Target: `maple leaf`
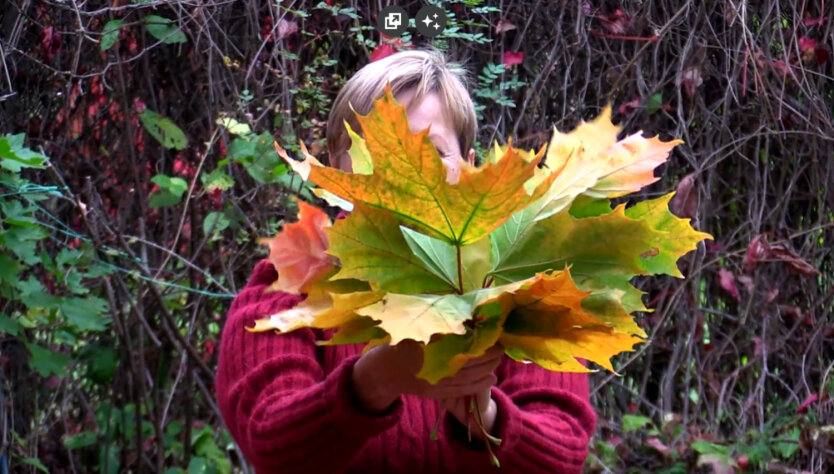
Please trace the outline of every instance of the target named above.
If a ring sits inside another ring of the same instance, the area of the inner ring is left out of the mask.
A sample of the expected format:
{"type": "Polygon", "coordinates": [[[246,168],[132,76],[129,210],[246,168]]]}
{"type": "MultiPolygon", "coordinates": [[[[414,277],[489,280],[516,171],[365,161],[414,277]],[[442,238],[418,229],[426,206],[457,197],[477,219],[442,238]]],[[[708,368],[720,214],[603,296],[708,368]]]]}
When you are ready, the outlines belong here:
{"type": "Polygon", "coordinates": [[[653,173],[654,169],[667,160],[671,149],[683,141],[677,140],[662,142],[657,137],[645,138],[639,132],[618,141],[617,137],[621,129],[611,122],[611,107],[605,107],[599,116],[590,122],[583,122],[571,132],[566,134],[554,129],[545,160],[550,170],[559,174],[542,200],[541,209],[536,217],[540,219],[556,213],[567,206],[577,196],[584,193],[596,198],[608,198],[617,197],[637,191],[657,180],[653,173]]]}
{"type": "Polygon", "coordinates": [[[347,218],[337,221],[329,231],[331,245],[329,253],[340,260],[340,269],[334,278],[354,278],[373,282],[382,289],[397,293],[448,293],[455,290],[454,284],[441,278],[421,264],[419,260],[411,251],[400,229],[401,221],[392,213],[370,207],[358,202],[353,211],[347,218]]]}
{"type": "Polygon", "coordinates": [[[294,307],[255,321],[255,326],[247,329],[253,332],[260,332],[274,330],[281,332],[287,332],[304,327],[327,329],[338,327],[358,317],[356,311],[360,308],[373,304],[383,298],[384,292],[375,290],[341,293],[328,291],[328,287],[324,286],[313,289],[303,301],[294,307]]]}
{"type": "Polygon", "coordinates": [[[337,261],[326,253],[329,246],[325,229],[331,225],[330,220],[322,210],[299,200],[299,222],[285,225],[281,233],[270,239],[262,239],[261,243],[269,245],[269,260],[278,272],[278,280],[266,291],[282,291],[294,294],[299,294],[332,271],[337,261]]]}
{"type": "Polygon", "coordinates": [[[543,366],[560,366],[560,370],[588,371],[572,357],[582,357],[606,367],[611,367],[609,359],[618,353],[632,349],[633,345],[641,341],[645,334],[630,318],[631,326],[625,325],[616,326],[599,318],[584,308],[584,302],[592,292],[581,290],[573,281],[569,270],[538,274],[527,280],[475,292],[475,314],[481,320],[465,333],[448,334],[432,340],[424,347],[424,366],[418,375],[433,383],[454,374],[470,359],[480,356],[490,347],[500,340],[510,352],[515,351],[517,357],[533,360],[543,366]],[[547,351],[553,347],[567,347],[577,344],[577,348],[543,357],[536,351],[547,351]],[[599,352],[588,348],[598,344],[604,344],[611,343],[599,352]]]}
{"type": "MultiPolygon", "coordinates": [[[[647,274],[641,265],[641,255],[653,248],[653,244],[662,234],[643,221],[627,218],[624,203],[608,214],[580,219],[574,217],[566,210],[530,226],[520,236],[513,225],[504,226],[491,235],[493,268],[491,273],[498,282],[509,282],[531,277],[538,272],[570,266],[574,274],[591,275],[599,273],[632,275],[647,274]],[[617,235],[627,236],[627,238],[613,239],[617,235]]],[[[522,224],[511,220],[510,224],[522,224]]]]}
{"type": "Polygon", "coordinates": [[[651,243],[653,249],[657,249],[656,253],[641,259],[641,267],[653,274],[666,274],[680,278],[684,278],[678,269],[676,263],[681,256],[696,248],[697,243],[705,239],[713,239],[710,234],[694,231],[689,224],[690,218],[680,218],[669,212],[669,203],[676,192],[672,192],[658,198],[640,202],[626,209],[625,215],[630,218],[640,220],[663,234],[655,234],[654,239],[651,243]]]}
{"type": "Polygon", "coordinates": [[[396,103],[388,86],[383,97],[376,102],[373,112],[366,116],[358,115],[367,148],[372,158],[374,173],[369,175],[354,175],[323,166],[313,166],[309,178],[319,186],[353,203],[362,202],[372,207],[394,211],[408,224],[425,233],[456,245],[466,245],[483,237],[507,220],[509,216],[539,198],[550,185],[550,180],[542,181],[530,194],[523,184],[534,175],[537,162],[524,160],[522,154],[509,147],[500,162],[477,168],[463,165],[458,183],[448,183],[446,170],[425,129],[417,134],[410,131],[404,108],[396,103]]]}

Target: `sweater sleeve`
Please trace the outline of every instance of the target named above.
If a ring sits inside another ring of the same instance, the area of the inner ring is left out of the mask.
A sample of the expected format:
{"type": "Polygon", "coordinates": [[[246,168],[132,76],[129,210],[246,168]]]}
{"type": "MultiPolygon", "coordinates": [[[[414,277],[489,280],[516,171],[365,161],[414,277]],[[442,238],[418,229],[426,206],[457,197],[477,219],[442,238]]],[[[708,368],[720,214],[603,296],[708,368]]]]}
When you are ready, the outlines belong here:
{"type": "Polygon", "coordinates": [[[596,417],[589,400],[588,374],[552,372],[533,364],[525,364],[505,358],[497,372],[499,384],[491,391],[497,406],[497,415],[494,428],[496,436],[503,440],[495,452],[502,465],[508,467],[508,472],[541,473],[582,473],[588,451],[588,443],[595,429],[596,417]]]}
{"type": "Polygon", "coordinates": [[[248,459],[259,472],[303,473],[316,472],[336,473],[344,470],[369,439],[396,424],[403,409],[401,400],[381,415],[366,414],[359,406],[351,384],[351,372],[357,357],[347,358],[329,374],[325,374],[317,356],[315,332],[307,328],[286,333],[250,333],[244,328],[254,326],[254,320],[293,306],[300,301],[300,297],[279,292],[264,293],[264,289],[278,276],[271,264],[265,260],[258,263],[249,282],[232,303],[222,335],[216,383],[217,399],[226,425],[248,459]]]}

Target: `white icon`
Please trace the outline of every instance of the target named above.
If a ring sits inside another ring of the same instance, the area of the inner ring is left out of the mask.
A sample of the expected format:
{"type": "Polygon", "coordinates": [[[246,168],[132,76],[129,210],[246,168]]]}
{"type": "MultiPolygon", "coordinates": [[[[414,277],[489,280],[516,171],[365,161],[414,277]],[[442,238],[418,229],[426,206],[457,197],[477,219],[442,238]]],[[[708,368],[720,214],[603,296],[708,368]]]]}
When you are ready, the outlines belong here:
{"type": "Polygon", "coordinates": [[[429,18],[428,14],[422,21],[426,26],[427,28],[432,22],[433,21],[429,18]]]}
{"type": "Polygon", "coordinates": [[[395,30],[399,28],[402,24],[402,17],[401,13],[397,12],[392,12],[387,14],[384,21],[385,29],[390,30],[395,30]]]}

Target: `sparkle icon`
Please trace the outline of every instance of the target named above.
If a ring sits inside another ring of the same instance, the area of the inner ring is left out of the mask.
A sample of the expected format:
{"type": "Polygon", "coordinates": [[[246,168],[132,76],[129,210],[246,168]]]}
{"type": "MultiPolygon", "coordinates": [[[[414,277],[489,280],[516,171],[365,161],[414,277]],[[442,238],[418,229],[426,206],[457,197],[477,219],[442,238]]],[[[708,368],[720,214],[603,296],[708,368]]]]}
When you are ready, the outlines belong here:
{"type": "Polygon", "coordinates": [[[418,30],[421,34],[429,38],[434,38],[444,31],[446,27],[447,17],[443,9],[434,5],[426,5],[418,11],[415,23],[418,30]]]}

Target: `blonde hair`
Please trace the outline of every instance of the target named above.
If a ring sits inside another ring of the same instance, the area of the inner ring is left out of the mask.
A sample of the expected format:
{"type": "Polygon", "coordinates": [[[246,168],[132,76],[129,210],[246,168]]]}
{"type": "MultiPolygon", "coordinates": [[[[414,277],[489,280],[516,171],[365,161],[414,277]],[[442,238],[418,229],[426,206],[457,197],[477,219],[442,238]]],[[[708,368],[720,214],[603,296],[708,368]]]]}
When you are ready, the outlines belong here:
{"type": "Polygon", "coordinates": [[[343,122],[348,122],[353,130],[362,135],[361,128],[353,110],[362,115],[369,114],[375,100],[383,95],[386,84],[390,84],[394,96],[413,90],[414,96],[412,103],[418,103],[426,94],[435,93],[440,97],[446,114],[450,117],[461,148],[461,153],[465,156],[474,145],[477,123],[474,106],[466,87],[466,72],[459,64],[447,62],[441,52],[429,50],[411,50],[397,53],[362,67],[345,85],[336,98],[327,123],[326,137],[330,156],[335,159],[350,148],[350,140],[343,122]]]}

